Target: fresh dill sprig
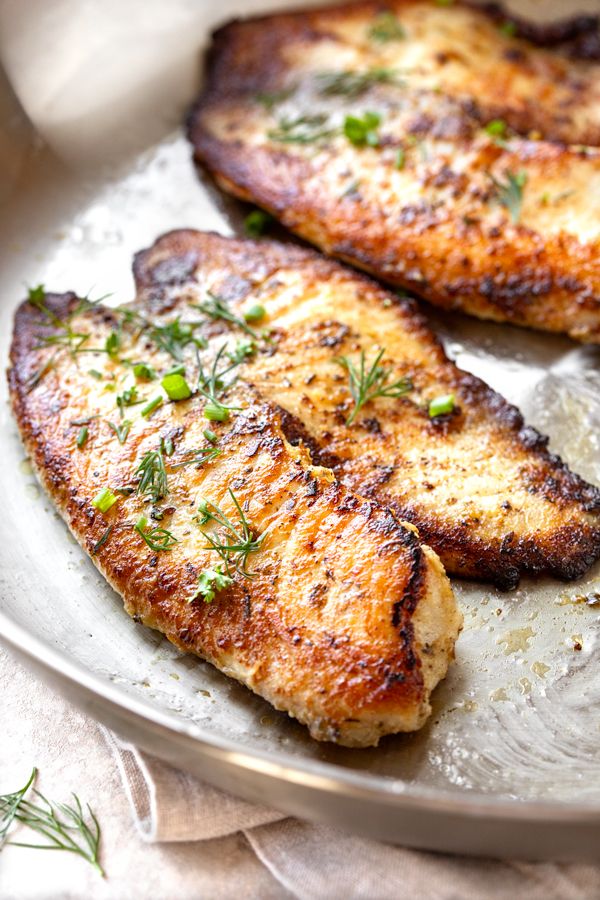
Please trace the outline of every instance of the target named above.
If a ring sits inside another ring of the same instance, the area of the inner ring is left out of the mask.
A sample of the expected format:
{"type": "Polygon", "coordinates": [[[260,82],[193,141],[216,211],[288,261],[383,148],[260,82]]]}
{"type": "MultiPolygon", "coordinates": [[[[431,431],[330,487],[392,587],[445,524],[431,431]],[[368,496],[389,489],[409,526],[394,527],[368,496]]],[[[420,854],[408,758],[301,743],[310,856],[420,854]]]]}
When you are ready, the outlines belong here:
{"type": "Polygon", "coordinates": [[[199,468],[205,464],[212,461],[221,455],[221,450],[213,445],[208,446],[186,451],[187,458],[171,466],[173,470],[192,465],[199,468]]]}
{"type": "Polygon", "coordinates": [[[211,549],[218,553],[223,561],[227,576],[231,577],[236,572],[248,578],[253,577],[255,573],[247,571],[248,556],[260,549],[266,536],[266,531],[256,537],[233,491],[229,487],[228,491],[238,515],[238,519],[235,523],[222,511],[218,505],[206,499],[201,500],[198,505],[200,514],[199,525],[204,525],[212,521],[223,530],[220,534],[218,530],[212,533],[203,530],[204,537],[209,541],[207,549],[211,549]]]}
{"type": "Polygon", "coordinates": [[[123,420],[125,413],[125,407],[137,405],[144,403],[144,398],[140,398],[138,392],[137,387],[134,385],[124,391],[116,397],[116,403],[121,417],[123,420]]]}
{"type": "Polygon", "coordinates": [[[208,300],[199,304],[190,304],[194,308],[199,310],[213,320],[223,320],[235,325],[241,329],[247,334],[256,340],[260,340],[261,336],[256,330],[249,325],[245,317],[239,316],[232,312],[228,305],[222,297],[214,294],[208,291],[208,300]]]}
{"type": "Polygon", "coordinates": [[[256,352],[256,346],[254,341],[240,340],[236,342],[233,348],[226,351],[227,358],[233,363],[237,365],[241,364],[249,357],[253,356],[256,352]]]}
{"type": "Polygon", "coordinates": [[[354,407],[346,422],[350,426],[354,421],[358,413],[367,402],[379,397],[390,397],[397,398],[402,396],[411,390],[413,386],[409,378],[403,377],[393,382],[390,381],[391,370],[380,364],[386,349],[382,348],[377,354],[372,364],[367,368],[365,352],[361,350],[358,368],[347,356],[337,357],[333,361],[347,369],[349,377],[349,389],[354,402],[354,407]]]}
{"type": "Polygon", "coordinates": [[[275,105],[282,103],[290,97],[296,90],[298,86],[292,86],[287,88],[276,91],[256,93],[255,98],[256,102],[263,106],[266,110],[271,111],[275,105]]]}
{"type": "Polygon", "coordinates": [[[523,171],[517,173],[507,170],[506,175],[506,181],[503,182],[490,173],[489,176],[496,190],[496,200],[509,211],[512,220],[514,224],[518,223],[521,214],[523,199],[523,190],[527,181],[527,173],[523,171]]]}
{"type": "Polygon", "coordinates": [[[72,793],[73,801],[72,805],[50,801],[40,792],[33,787],[38,771],[34,768],[25,787],[14,793],[0,796],[0,850],[3,846],[8,845],[47,850],[61,850],[78,855],[91,864],[101,876],[105,874],[99,860],[99,854],[101,831],[97,818],[88,804],[85,813],[78,795],[72,793]],[[14,823],[19,823],[46,839],[44,843],[36,843],[8,840],[10,828],[14,823]],[[26,795],[31,788],[37,802],[26,799],[26,795]]]}
{"type": "Polygon", "coordinates": [[[190,603],[201,597],[204,602],[209,603],[215,598],[217,592],[229,586],[233,583],[233,578],[224,571],[222,563],[213,568],[205,569],[198,577],[198,589],[188,599],[189,604],[190,603]]]}
{"type": "Polygon", "coordinates": [[[143,496],[149,502],[156,503],[165,497],[169,492],[167,474],[162,451],[160,450],[148,451],[141,460],[135,473],[136,478],[138,478],[137,493],[143,496]]]}
{"type": "Polygon", "coordinates": [[[206,373],[203,368],[201,361],[198,354],[198,376],[197,389],[208,401],[204,410],[205,417],[212,421],[228,421],[230,411],[239,411],[241,407],[235,407],[224,404],[219,399],[223,392],[233,385],[235,380],[226,384],[223,380],[224,376],[237,366],[237,363],[232,363],[219,371],[219,364],[227,348],[226,342],[219,349],[213,361],[210,371],[206,373]]]}
{"type": "Polygon", "coordinates": [[[370,88],[378,84],[389,84],[397,86],[402,86],[406,83],[400,78],[397,71],[389,68],[374,67],[362,72],[346,70],[323,72],[316,75],[317,84],[320,94],[327,96],[345,96],[351,99],[359,97],[370,88]]]}
{"type": "Polygon", "coordinates": [[[207,342],[203,337],[194,337],[194,330],[201,323],[181,323],[179,316],[172,322],[161,326],[151,323],[147,323],[150,338],[157,346],[179,362],[183,361],[183,352],[186,346],[191,344],[200,349],[206,348],[207,342]]]}
{"type": "Polygon", "coordinates": [[[141,516],[134,526],[135,531],[141,536],[150,549],[157,551],[170,551],[175,544],[179,541],[171,532],[161,527],[154,527],[148,530],[148,521],[145,516],[141,516]]]}
{"type": "Polygon", "coordinates": [[[321,141],[338,133],[338,129],[332,127],[328,124],[328,115],[322,114],[305,115],[294,118],[284,117],[279,119],[276,128],[268,131],[267,135],[271,140],[281,143],[288,143],[307,144],[321,141]]]}
{"type": "Polygon", "coordinates": [[[121,445],[125,444],[132,425],[131,420],[124,420],[120,425],[109,421],[107,423],[114,432],[118,440],[121,445]]]}
{"type": "Polygon", "coordinates": [[[407,36],[405,30],[394,13],[390,11],[385,11],[375,17],[371,26],[368,31],[368,37],[372,40],[381,43],[386,43],[403,39],[407,36]]]}

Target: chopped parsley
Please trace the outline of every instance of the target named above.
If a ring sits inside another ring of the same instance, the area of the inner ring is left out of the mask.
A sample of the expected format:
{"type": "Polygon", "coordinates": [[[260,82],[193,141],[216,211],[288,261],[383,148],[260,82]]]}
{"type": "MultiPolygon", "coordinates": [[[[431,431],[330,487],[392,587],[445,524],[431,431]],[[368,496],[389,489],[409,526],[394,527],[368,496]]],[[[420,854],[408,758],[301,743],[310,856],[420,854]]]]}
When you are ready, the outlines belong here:
{"type": "Polygon", "coordinates": [[[379,142],[379,138],[377,130],[381,122],[381,117],[379,113],[375,112],[365,112],[362,117],[346,115],[343,126],[343,132],[347,139],[355,146],[363,146],[367,145],[373,147],[378,146],[379,142]]]}
{"type": "Polygon", "coordinates": [[[188,600],[190,603],[200,598],[208,604],[214,600],[216,593],[233,584],[233,578],[225,572],[222,563],[215,567],[204,570],[198,577],[198,588],[188,600]]]}

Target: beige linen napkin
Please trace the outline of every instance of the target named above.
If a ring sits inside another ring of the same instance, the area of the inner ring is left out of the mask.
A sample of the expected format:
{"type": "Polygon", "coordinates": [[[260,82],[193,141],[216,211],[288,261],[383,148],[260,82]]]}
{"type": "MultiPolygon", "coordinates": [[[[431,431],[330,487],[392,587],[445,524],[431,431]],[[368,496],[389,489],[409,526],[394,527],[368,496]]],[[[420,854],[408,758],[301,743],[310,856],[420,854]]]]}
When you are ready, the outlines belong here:
{"type": "Polygon", "coordinates": [[[382,900],[418,896],[420,900],[475,900],[513,897],[522,900],[592,900],[600,897],[600,865],[531,863],[471,859],[393,847],[347,834],[328,826],[315,825],[285,817],[280,813],[239,800],[155,759],[103,729],[118,766],[138,830],[148,842],[203,841],[242,831],[259,858],[284,888],[301,900],[382,900]]]}

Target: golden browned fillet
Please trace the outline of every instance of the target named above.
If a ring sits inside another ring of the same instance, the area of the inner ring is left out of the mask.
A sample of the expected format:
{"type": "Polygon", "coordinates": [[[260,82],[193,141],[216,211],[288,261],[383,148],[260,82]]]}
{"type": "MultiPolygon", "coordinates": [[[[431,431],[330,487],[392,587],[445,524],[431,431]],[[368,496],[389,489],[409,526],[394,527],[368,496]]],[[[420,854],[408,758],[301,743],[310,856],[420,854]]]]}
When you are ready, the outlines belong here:
{"type": "Polygon", "coordinates": [[[327,252],[351,262],[442,307],[462,310],[479,317],[565,333],[583,341],[600,343],[600,151],[580,144],[600,144],[600,63],[570,61],[563,55],[502,34],[492,18],[463,4],[441,7],[433,0],[366,3],[233,23],[216,33],[209,57],[206,85],[188,123],[195,154],[225,189],[270,211],[289,228],[327,252]]]}
{"type": "MultiPolygon", "coordinates": [[[[582,480],[546,448],[547,439],[525,424],[519,412],[480,380],[454,366],[411,302],[386,291],[368,278],[303,248],[266,241],[235,240],[192,231],[180,231],[165,235],[136,259],[135,273],[140,303],[155,315],[197,317],[198,311],[189,304],[203,304],[213,292],[237,313],[258,302],[266,312],[260,324],[272,329],[272,339],[249,358],[240,376],[285,411],[284,426],[290,441],[304,440],[316,460],[331,468],[342,483],[363,497],[374,498],[392,508],[399,517],[414,523],[425,541],[437,551],[449,573],[492,581],[502,588],[515,587],[522,572],[549,573],[565,580],[579,577],[600,555],[600,491],[582,480]],[[364,350],[367,370],[384,347],[379,366],[389,373],[388,384],[408,378],[413,388],[397,398],[381,396],[363,405],[351,426],[345,424],[353,409],[347,370],[336,360],[344,356],[358,366],[364,350]],[[429,402],[447,394],[454,394],[454,410],[448,414],[430,417],[429,402]]],[[[210,326],[226,334],[231,325],[221,319],[210,326]]]]}
{"type": "MultiPolygon", "coordinates": [[[[166,635],[178,648],[198,654],[308,726],[313,737],[352,746],[376,745],[381,735],[420,728],[430,712],[429,694],[446,672],[462,620],[440,561],[430,549],[420,545],[417,535],[376,502],[357,498],[335,481],[331,471],[313,466],[307,451],[288,444],[275,409],[243,388],[221,394],[221,402],[244,408],[224,422],[213,422],[215,437],[202,434],[208,425],[202,396],[163,404],[148,412],[148,402],[163,394],[148,365],[161,374],[175,362],[158,344],[179,356],[184,345],[176,330],[160,333],[139,319],[80,302],[74,295],[37,296],[21,305],[16,316],[9,380],[13,407],[25,445],[40,478],[80,544],[123,598],[128,613],[166,635]],[[230,533],[213,522],[203,523],[202,509],[219,507],[241,533],[242,523],[238,502],[258,547],[245,559],[229,557],[230,584],[220,585],[214,574],[227,575],[225,563],[214,549],[207,549],[206,531],[217,541],[237,543],[230,533]],[[154,474],[151,484],[141,485],[138,467],[150,453],[154,474]],[[92,502],[106,487],[118,499],[107,509],[92,502]],[[141,358],[147,367],[135,378],[130,364],[141,358]],[[204,447],[204,464],[190,463],[204,447]]],[[[215,350],[213,340],[200,354],[207,362],[215,350]]]]}

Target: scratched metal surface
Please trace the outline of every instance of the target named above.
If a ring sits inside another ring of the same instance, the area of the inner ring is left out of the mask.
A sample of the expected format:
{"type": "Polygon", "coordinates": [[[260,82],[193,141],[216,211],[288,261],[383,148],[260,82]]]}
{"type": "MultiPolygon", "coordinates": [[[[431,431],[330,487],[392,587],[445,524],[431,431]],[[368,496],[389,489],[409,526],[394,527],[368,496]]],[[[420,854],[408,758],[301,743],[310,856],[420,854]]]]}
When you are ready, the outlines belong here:
{"type": "MultiPolygon", "coordinates": [[[[98,695],[106,684],[125,710],[132,701],[149,712],[158,710],[173,733],[184,731],[193,740],[206,736],[282,763],[288,771],[325,772],[342,787],[348,774],[383,794],[454,797],[458,810],[470,797],[552,804],[566,803],[600,813],[600,566],[574,585],[548,580],[524,581],[517,591],[503,594],[483,585],[454,582],[466,620],[450,675],[435,694],[433,716],[419,734],[385,739],[377,749],[353,751],[313,742],[302,727],[199,660],[182,655],[161,636],[129,620],[116,596],[73,540],[32,475],[9,412],[2,381],[0,493],[4,510],[0,522],[0,632],[34,636],[38,654],[50,649],[94,676],[98,695]]],[[[233,233],[240,228],[242,210],[199,177],[191,164],[189,148],[177,127],[184,102],[165,113],[162,139],[143,152],[119,159],[100,171],[61,162],[45,145],[39,144],[13,103],[11,120],[21,151],[12,186],[5,190],[0,232],[2,293],[0,332],[2,360],[6,359],[12,313],[27,284],[44,283],[49,290],[113,295],[109,302],[120,303],[132,297],[131,256],[165,230],[183,226],[233,233]]],[[[480,376],[521,408],[529,422],[550,436],[552,448],[589,481],[600,485],[600,348],[581,347],[565,339],[428,312],[456,363],[480,376]]],[[[286,808],[285,800],[275,794],[267,799],[286,808]]]]}

